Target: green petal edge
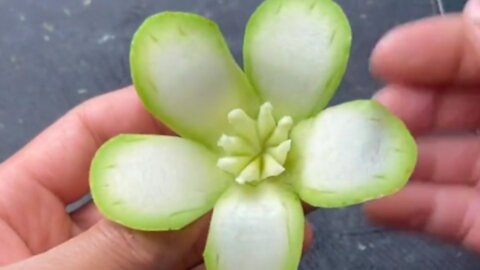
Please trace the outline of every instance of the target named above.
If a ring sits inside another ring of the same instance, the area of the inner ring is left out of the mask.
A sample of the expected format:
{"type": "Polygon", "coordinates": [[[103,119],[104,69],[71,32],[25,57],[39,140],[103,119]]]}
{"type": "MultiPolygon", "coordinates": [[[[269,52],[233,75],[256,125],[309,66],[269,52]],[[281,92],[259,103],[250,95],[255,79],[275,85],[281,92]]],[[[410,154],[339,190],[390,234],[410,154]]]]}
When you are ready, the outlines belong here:
{"type": "Polygon", "coordinates": [[[377,102],[368,100],[359,100],[332,107],[322,112],[315,118],[303,121],[292,132],[293,143],[287,166],[293,183],[300,196],[305,202],[318,207],[343,207],[390,195],[400,190],[407,182],[415,167],[417,159],[417,147],[414,139],[402,121],[377,102]]]}
{"type": "Polygon", "coordinates": [[[324,108],[333,96],[341,81],[346,70],[350,53],[352,34],[348,20],[341,7],[331,0],[266,0],[253,14],[247,26],[244,44],[244,60],[246,73],[264,101],[272,102],[277,117],[285,115],[292,116],[297,122],[316,114],[324,108]]]}
{"type": "Polygon", "coordinates": [[[226,43],[218,26],[212,21],[194,14],[175,12],[165,12],[148,18],[141,26],[134,36],[131,47],[130,58],[132,77],[134,84],[141,99],[149,111],[157,118],[183,137],[196,140],[214,148],[219,137],[228,127],[227,115],[232,109],[242,108],[250,114],[255,115],[258,110],[258,98],[244,73],[236,63],[226,43]]]}
{"type": "Polygon", "coordinates": [[[93,200],[102,214],[110,220],[130,228],[146,231],[174,230],[183,228],[209,211],[223,192],[234,180],[216,167],[216,156],[205,147],[189,140],[176,137],[145,135],[120,135],[110,140],[99,149],[91,165],[90,178],[90,184],[93,200]]]}
{"type": "Polygon", "coordinates": [[[265,182],[257,186],[241,185],[234,185],[222,196],[215,206],[209,232],[204,258],[207,269],[212,270],[244,270],[248,269],[275,270],[297,270],[300,261],[304,235],[304,215],[299,199],[287,186],[265,182]]]}

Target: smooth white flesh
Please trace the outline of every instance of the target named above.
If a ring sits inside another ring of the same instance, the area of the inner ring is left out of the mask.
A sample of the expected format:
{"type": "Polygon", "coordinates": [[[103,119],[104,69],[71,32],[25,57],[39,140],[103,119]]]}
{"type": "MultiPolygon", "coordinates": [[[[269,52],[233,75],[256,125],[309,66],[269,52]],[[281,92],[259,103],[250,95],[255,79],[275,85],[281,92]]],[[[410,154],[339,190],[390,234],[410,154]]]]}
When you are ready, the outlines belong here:
{"type": "Polygon", "coordinates": [[[211,209],[217,199],[232,180],[229,176],[216,167],[216,156],[204,147],[188,140],[175,137],[131,135],[124,135],[115,138],[103,146],[96,156],[92,165],[92,193],[96,203],[102,213],[111,219],[132,228],[147,230],[161,230],[178,229],[188,224],[211,209]]]}
{"type": "Polygon", "coordinates": [[[394,116],[379,104],[373,101],[355,101],[333,107],[324,111],[315,118],[302,123],[293,130],[292,137],[294,143],[291,153],[292,157],[289,167],[295,176],[294,182],[300,194],[305,201],[316,206],[331,207],[343,206],[357,203],[391,194],[399,189],[405,184],[414,168],[416,161],[416,147],[415,142],[401,121],[394,116]]]}
{"type": "Polygon", "coordinates": [[[148,109],[160,120],[182,136],[193,139],[214,147],[222,132],[226,130],[228,126],[226,115],[235,108],[241,108],[250,113],[255,113],[258,108],[258,101],[245,75],[235,62],[229,50],[217,25],[211,21],[197,15],[181,13],[164,13],[150,18],[145,22],[136,34],[132,43],[131,56],[132,74],[135,85],[140,96],[148,109]]]}
{"type": "Polygon", "coordinates": [[[293,270],[297,268],[300,258],[304,232],[304,222],[303,211],[299,200],[291,191],[287,190],[284,186],[263,182],[256,187],[235,185],[219,200],[214,209],[205,254],[205,262],[208,270],[293,270]]]}
{"type": "Polygon", "coordinates": [[[270,0],[264,2],[257,10],[249,22],[246,33],[244,47],[246,72],[262,98],[272,103],[276,110],[276,116],[288,115],[297,120],[306,118],[322,109],[330,99],[336,89],[345,70],[351,42],[351,32],[347,19],[341,10],[333,1],[327,0],[270,0]]]}

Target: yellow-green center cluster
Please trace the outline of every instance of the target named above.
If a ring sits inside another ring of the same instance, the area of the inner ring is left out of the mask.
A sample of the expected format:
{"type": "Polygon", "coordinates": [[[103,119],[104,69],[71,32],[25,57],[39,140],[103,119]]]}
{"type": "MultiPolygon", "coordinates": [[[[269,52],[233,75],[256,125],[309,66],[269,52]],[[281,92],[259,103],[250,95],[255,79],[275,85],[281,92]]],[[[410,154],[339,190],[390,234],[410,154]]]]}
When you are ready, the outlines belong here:
{"type": "Polygon", "coordinates": [[[257,119],[253,119],[241,109],[232,110],[228,115],[229,122],[233,129],[232,135],[223,134],[219,139],[218,144],[224,151],[226,155],[219,159],[217,165],[223,170],[235,176],[235,181],[240,184],[255,183],[273,176],[277,176],[285,171],[284,164],[291,147],[291,142],[289,135],[291,129],[293,125],[293,119],[289,116],[285,116],[276,121],[273,114],[273,106],[269,103],[265,103],[260,108],[257,119]]]}

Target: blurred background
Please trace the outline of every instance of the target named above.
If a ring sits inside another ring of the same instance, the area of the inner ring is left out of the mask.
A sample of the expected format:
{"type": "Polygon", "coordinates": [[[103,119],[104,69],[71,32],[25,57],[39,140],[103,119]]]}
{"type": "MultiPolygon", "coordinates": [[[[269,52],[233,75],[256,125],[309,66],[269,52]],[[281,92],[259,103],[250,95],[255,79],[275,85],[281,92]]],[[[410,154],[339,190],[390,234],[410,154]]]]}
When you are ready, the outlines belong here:
{"type": "MultiPolygon", "coordinates": [[[[217,21],[220,25],[237,60],[241,63],[241,51],[244,27],[249,16],[261,0],[124,0],[120,1],[100,0],[17,0],[0,0],[0,162],[12,154],[33,137],[67,111],[86,99],[130,84],[128,56],[131,37],[135,30],[148,15],[165,10],[178,10],[198,13],[217,21]]],[[[315,226],[316,240],[314,247],[303,259],[301,269],[423,269],[473,270],[480,269],[480,258],[461,249],[415,235],[382,230],[369,225],[363,217],[359,207],[338,210],[318,210],[309,217],[315,226]]],[[[333,104],[357,98],[369,98],[381,85],[370,76],[368,70],[368,57],[377,40],[389,29],[404,22],[445,12],[459,12],[466,1],[462,0],[338,0],[351,20],[354,35],[352,55],[348,72],[333,104]]]]}
{"type": "Polygon", "coordinates": [[[461,10],[467,1],[468,0],[436,0],[439,7],[439,10],[442,11],[446,12],[457,11],[461,10]]]}

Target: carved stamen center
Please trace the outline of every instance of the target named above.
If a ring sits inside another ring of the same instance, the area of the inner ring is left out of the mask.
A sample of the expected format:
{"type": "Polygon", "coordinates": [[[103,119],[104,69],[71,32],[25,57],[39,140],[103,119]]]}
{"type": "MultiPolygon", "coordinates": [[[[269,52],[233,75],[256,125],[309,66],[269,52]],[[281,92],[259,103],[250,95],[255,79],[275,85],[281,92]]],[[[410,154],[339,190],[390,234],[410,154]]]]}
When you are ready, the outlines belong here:
{"type": "Polygon", "coordinates": [[[235,180],[240,184],[253,183],[266,179],[270,177],[279,175],[285,171],[284,164],[291,146],[291,141],[288,136],[293,125],[293,119],[289,116],[285,116],[276,121],[273,114],[273,108],[270,103],[266,103],[261,106],[256,121],[247,115],[242,109],[234,109],[228,115],[229,124],[233,127],[233,134],[229,135],[224,134],[219,138],[218,145],[225,151],[225,156],[219,159],[217,165],[223,170],[235,176],[235,180]]]}

